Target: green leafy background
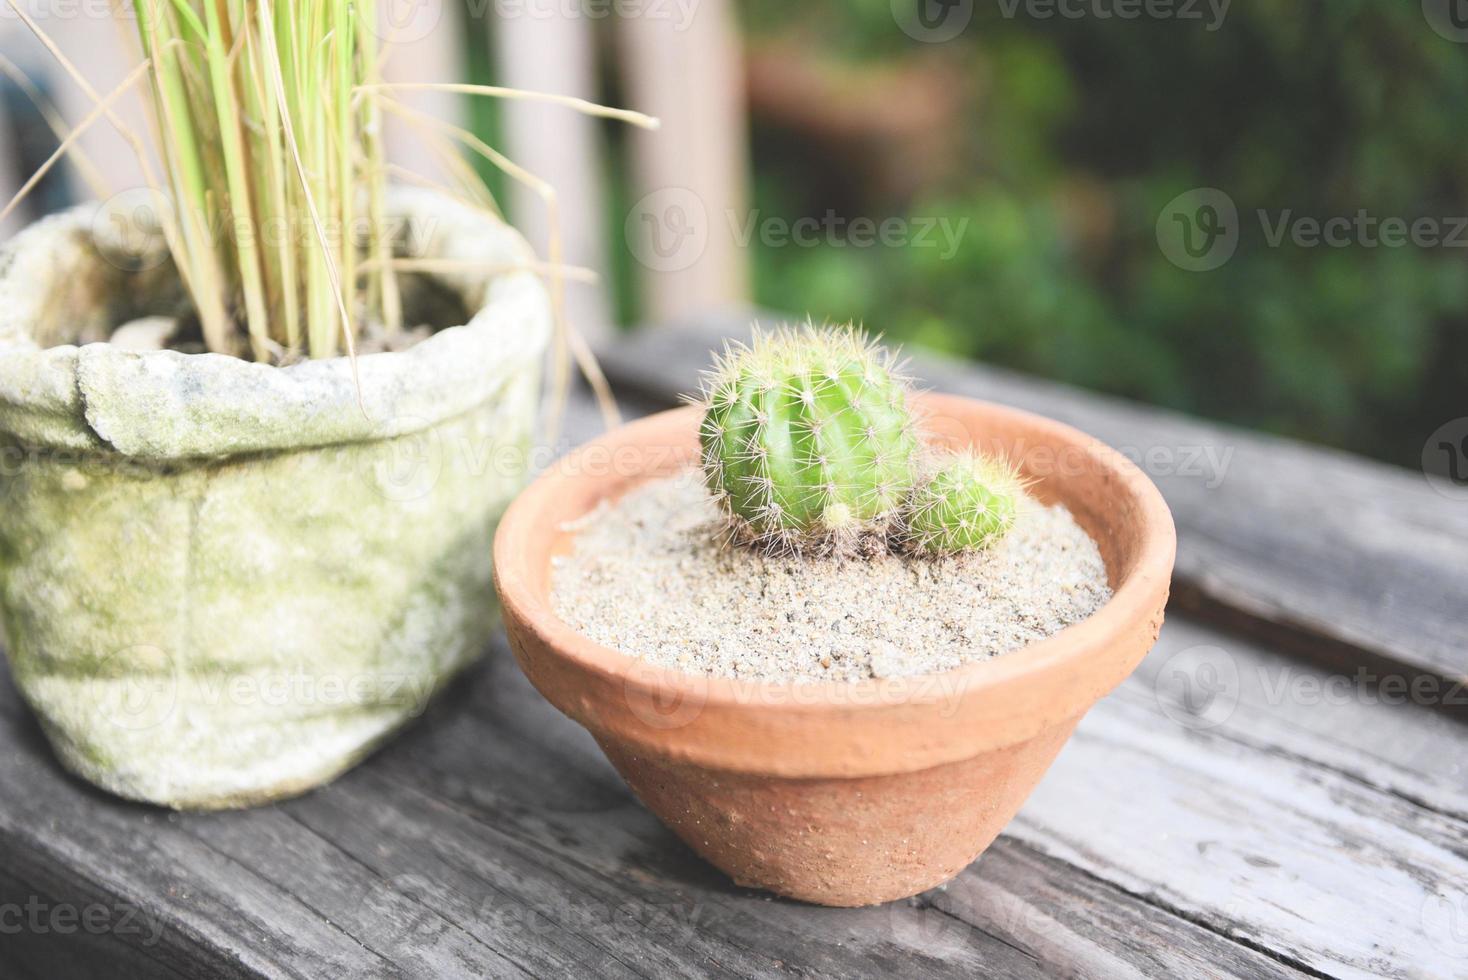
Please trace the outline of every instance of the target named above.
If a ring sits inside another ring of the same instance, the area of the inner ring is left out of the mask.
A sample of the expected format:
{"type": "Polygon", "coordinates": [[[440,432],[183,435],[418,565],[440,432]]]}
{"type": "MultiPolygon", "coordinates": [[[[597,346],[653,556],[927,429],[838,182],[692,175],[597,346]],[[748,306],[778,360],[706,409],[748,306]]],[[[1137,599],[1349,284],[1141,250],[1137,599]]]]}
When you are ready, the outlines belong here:
{"type": "Polygon", "coordinates": [[[756,248],[757,299],[772,307],[860,321],[888,336],[1195,413],[1417,465],[1424,440],[1440,423],[1468,413],[1468,247],[1270,246],[1256,212],[1318,217],[1449,218],[1467,215],[1468,46],[1443,39],[1428,26],[1419,3],[1372,0],[1235,0],[1217,31],[1196,20],[1062,18],[1005,17],[998,0],[976,0],[974,20],[959,38],[943,44],[920,44],[896,29],[889,0],[744,0],[741,7],[750,41],[859,73],[943,58],[953,66],[962,104],[946,174],[897,201],[830,177],[834,164],[800,145],[801,134],[754,121],[755,207],[772,214],[968,218],[967,232],[951,260],[931,248],[756,248]],[[1197,273],[1175,267],[1157,246],[1157,217],[1173,197],[1197,186],[1223,189],[1239,206],[1241,238],[1235,257],[1216,271],[1197,273]]]}

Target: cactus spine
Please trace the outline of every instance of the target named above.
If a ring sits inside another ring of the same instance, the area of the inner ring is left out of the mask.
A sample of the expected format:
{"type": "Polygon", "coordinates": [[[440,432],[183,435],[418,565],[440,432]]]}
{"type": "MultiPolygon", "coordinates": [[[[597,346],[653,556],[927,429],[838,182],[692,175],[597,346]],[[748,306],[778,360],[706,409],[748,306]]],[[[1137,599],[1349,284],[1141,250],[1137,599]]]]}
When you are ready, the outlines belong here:
{"type": "Polygon", "coordinates": [[[880,540],[916,482],[918,449],[905,381],[895,374],[890,355],[852,327],[822,331],[810,326],[756,335],[751,345],[729,350],[704,381],[706,411],[700,433],[705,476],[740,539],[778,551],[844,552],[880,540]]]}
{"type": "Polygon", "coordinates": [[[943,556],[988,547],[1004,536],[1016,522],[1022,501],[1026,499],[1023,481],[1006,461],[973,452],[960,452],[939,457],[911,494],[903,513],[903,536],[909,549],[920,554],[943,556]]]}

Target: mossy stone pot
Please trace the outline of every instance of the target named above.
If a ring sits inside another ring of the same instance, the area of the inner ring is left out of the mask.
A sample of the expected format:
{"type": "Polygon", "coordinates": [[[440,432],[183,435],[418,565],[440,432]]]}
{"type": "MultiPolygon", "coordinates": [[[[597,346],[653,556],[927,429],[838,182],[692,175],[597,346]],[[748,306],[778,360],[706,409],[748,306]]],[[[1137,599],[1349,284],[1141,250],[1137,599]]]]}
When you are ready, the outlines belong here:
{"type": "Polygon", "coordinates": [[[638,484],[698,463],[699,408],[680,409],[631,424],[579,449],[531,485],[508,510],[495,539],[495,571],[512,648],[525,673],[548,700],[587,728],[642,801],[696,851],[741,884],[828,906],[860,906],[911,896],[953,878],[980,854],[1019,810],[1087,710],[1133,670],[1154,643],[1161,625],[1175,549],[1175,532],[1167,506],[1148,478],[1122,455],[1074,429],[1030,414],[961,398],[929,395],[916,400],[931,438],[954,448],[973,446],[1014,460],[1040,500],[1064,503],[1098,544],[1115,594],[1095,615],[1057,634],[1003,656],[941,674],[843,683],[741,682],[660,668],[585,638],[556,616],[550,598],[552,560],[569,550],[575,521],[638,484]]]}
{"type": "Polygon", "coordinates": [[[452,262],[453,274],[404,277],[405,298],[452,324],[403,351],[361,355],[354,368],[345,357],[273,367],[223,355],[124,350],[105,341],[117,324],[148,314],[180,312],[184,295],[161,245],[118,225],[105,209],[83,208],[37,223],[0,251],[0,600],[13,679],[66,767],[119,796],[179,809],[244,807],[300,793],[342,773],[423,708],[429,697],[483,649],[497,623],[489,551],[494,525],[527,473],[551,314],[543,284],[526,267],[532,252],[513,229],[433,194],[399,191],[390,199],[400,250],[452,262]]]}

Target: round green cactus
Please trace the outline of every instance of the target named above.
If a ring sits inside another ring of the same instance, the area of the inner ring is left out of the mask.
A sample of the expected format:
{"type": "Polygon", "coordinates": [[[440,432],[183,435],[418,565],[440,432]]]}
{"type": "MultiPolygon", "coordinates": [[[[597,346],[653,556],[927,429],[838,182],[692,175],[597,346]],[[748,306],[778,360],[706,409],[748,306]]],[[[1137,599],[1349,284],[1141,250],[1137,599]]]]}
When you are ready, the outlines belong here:
{"type": "Polygon", "coordinates": [[[1023,482],[1011,465],[1000,459],[969,451],[941,456],[913,491],[903,511],[903,535],[909,548],[917,553],[940,556],[985,548],[1000,540],[1015,525],[1025,493],[1023,482]]]}
{"type": "Polygon", "coordinates": [[[706,413],[700,430],[705,477],[742,541],[758,543],[777,551],[845,551],[880,539],[914,485],[918,448],[905,381],[895,373],[890,354],[853,328],[821,329],[807,327],[757,335],[751,345],[729,350],[704,380],[706,413]]]}

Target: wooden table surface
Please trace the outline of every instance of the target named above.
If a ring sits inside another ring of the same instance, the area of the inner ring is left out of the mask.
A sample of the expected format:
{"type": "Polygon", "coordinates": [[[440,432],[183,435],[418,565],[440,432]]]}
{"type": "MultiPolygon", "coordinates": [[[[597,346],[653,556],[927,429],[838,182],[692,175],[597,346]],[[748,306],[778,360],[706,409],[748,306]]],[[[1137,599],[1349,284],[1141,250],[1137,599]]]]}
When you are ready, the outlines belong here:
{"type": "MultiPolygon", "coordinates": [[[[0,679],[0,978],[506,976],[1468,977],[1468,505],[1439,494],[1417,475],[982,368],[923,362],[914,371],[939,387],[1046,411],[1139,456],[1173,505],[1181,533],[1176,596],[1158,646],[1134,675],[1089,714],[1021,814],[987,853],[952,883],[909,901],[854,911],[810,907],[737,888],[693,855],[634,799],[585,732],[548,706],[523,679],[502,639],[409,730],[337,783],[291,802],[239,814],[181,815],[113,800],[61,772],[7,677],[0,679]]],[[[691,385],[712,341],[746,322],[738,317],[641,335],[604,357],[633,414],[654,409],[691,385]]],[[[564,446],[597,431],[589,399],[572,404],[564,446]]]]}

